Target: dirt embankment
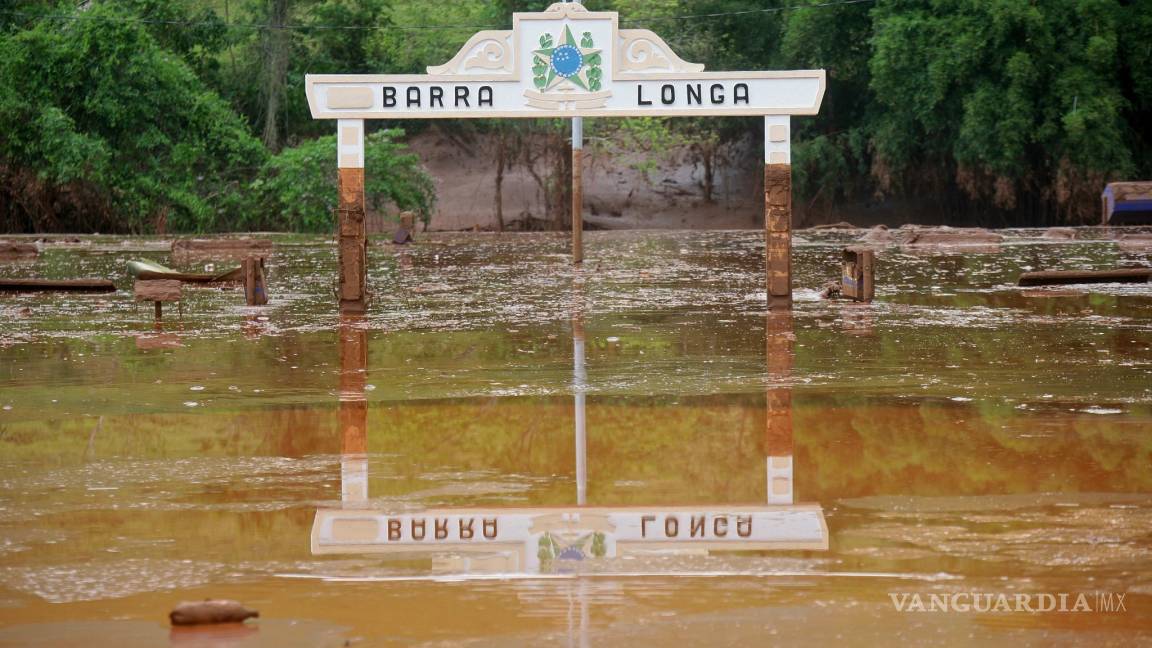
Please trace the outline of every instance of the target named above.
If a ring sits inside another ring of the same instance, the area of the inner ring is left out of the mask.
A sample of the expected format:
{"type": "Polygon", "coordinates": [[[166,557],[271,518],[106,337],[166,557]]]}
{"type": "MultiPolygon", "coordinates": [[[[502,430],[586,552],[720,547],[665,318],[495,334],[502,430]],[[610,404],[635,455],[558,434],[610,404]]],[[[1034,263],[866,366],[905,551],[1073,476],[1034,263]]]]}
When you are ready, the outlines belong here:
{"type": "MultiPolygon", "coordinates": [[[[585,227],[597,229],[745,229],[763,227],[763,170],[757,143],[745,142],[725,147],[725,161],[714,170],[712,200],[705,199],[705,170],[687,148],[673,149],[659,156],[648,156],[643,152],[614,154],[592,144],[585,149],[584,187],[585,227]]],[[[437,205],[429,230],[496,230],[496,148],[493,138],[479,137],[467,144],[460,144],[434,129],[410,139],[410,147],[418,154],[436,183],[437,205]]],[[[843,221],[863,227],[884,223],[895,227],[903,223],[944,224],[947,220],[927,202],[891,201],[875,204],[814,205],[795,198],[793,223],[796,228],[843,221]]],[[[505,170],[502,191],[503,216],[507,229],[537,229],[550,227],[553,217],[547,214],[543,184],[520,162],[505,170]]],[[[546,170],[538,164],[535,175],[547,182],[546,170]]]]}

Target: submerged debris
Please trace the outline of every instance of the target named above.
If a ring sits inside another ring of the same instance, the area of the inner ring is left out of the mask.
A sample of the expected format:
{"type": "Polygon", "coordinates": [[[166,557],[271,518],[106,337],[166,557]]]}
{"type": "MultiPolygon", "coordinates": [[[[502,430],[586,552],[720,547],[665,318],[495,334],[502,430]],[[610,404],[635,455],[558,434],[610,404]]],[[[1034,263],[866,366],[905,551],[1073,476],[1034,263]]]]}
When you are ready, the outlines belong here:
{"type": "Polygon", "coordinates": [[[1019,286],[1059,285],[1093,283],[1147,283],[1152,277],[1152,268],[1130,268],[1128,269],[1104,270],[1089,271],[1085,270],[1048,271],[1025,272],[1021,275],[1018,281],[1019,286]]]}
{"type": "Polygon", "coordinates": [[[0,260],[33,259],[39,255],[39,250],[38,246],[32,243],[25,243],[10,241],[0,241],[0,260]]]}
{"type": "Polygon", "coordinates": [[[1152,233],[1127,233],[1120,236],[1118,240],[1118,244],[1121,251],[1128,252],[1152,252],[1152,233]]]}
{"type": "Polygon", "coordinates": [[[925,229],[917,230],[904,241],[904,245],[947,245],[951,246],[984,245],[999,243],[1003,241],[1003,236],[983,229],[975,228],[954,229],[950,228],[941,228],[939,229],[925,229]]]}
{"type": "Polygon", "coordinates": [[[97,279],[0,279],[0,291],[28,292],[51,291],[80,292],[113,292],[117,289],[111,280],[97,279]]]}
{"type": "Polygon", "coordinates": [[[180,602],[169,615],[172,625],[197,625],[231,623],[240,623],[250,618],[259,618],[259,612],[249,608],[234,600],[216,599],[205,599],[204,601],[190,602],[180,602]]]}
{"type": "Polygon", "coordinates": [[[869,230],[857,240],[861,243],[890,243],[896,240],[895,235],[885,226],[879,225],[869,230]]]}
{"type": "Polygon", "coordinates": [[[1076,239],[1076,231],[1072,228],[1048,228],[1041,237],[1045,239],[1068,240],[1076,239]]]}

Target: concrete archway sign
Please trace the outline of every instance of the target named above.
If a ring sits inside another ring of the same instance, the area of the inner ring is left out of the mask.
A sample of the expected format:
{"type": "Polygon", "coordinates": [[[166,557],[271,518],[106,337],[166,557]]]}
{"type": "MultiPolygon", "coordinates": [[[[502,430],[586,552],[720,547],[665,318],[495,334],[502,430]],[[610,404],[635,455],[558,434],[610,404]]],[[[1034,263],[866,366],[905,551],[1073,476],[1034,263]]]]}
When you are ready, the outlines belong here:
{"type": "Polygon", "coordinates": [[[683,61],[658,35],[646,29],[619,29],[617,12],[590,12],[577,3],[557,3],[540,13],[514,13],[512,29],[478,31],[447,64],[428,67],[427,75],[306,75],[306,93],[313,118],[338,120],[337,161],[340,170],[341,310],[364,310],[363,143],[364,119],[509,118],[545,118],[667,116],[762,116],[765,121],[765,192],[769,302],[772,307],[791,306],[790,247],[791,234],[790,116],[817,114],[823,97],[826,79],[825,70],[741,71],[707,72],[702,65],[683,61]]]}

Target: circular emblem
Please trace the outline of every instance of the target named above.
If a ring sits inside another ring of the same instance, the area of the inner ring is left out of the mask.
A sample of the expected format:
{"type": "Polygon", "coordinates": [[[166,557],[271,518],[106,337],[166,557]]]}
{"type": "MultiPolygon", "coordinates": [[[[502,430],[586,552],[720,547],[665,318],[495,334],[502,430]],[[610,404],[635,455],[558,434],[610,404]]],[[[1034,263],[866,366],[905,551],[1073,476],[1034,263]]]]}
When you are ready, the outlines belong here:
{"type": "Polygon", "coordinates": [[[550,64],[552,69],[557,75],[565,78],[569,78],[577,74],[580,70],[583,64],[583,56],[579,49],[572,45],[565,44],[555,48],[551,55],[550,64]]]}

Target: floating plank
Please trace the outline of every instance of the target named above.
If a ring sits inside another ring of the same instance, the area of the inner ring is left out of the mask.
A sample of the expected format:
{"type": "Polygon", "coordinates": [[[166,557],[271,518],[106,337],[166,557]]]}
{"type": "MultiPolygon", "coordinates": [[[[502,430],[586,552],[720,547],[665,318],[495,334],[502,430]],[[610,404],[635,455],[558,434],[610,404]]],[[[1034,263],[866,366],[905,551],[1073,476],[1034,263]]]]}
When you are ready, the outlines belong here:
{"type": "Polygon", "coordinates": [[[116,292],[116,286],[111,280],[97,279],[18,279],[2,278],[0,282],[0,291],[28,292],[51,291],[82,292],[116,292]]]}
{"type": "Polygon", "coordinates": [[[1023,273],[1018,280],[1018,286],[1061,285],[1095,283],[1147,283],[1152,275],[1152,268],[1132,268],[1124,269],[1093,271],[1079,270],[1057,271],[1040,271],[1023,273]]]}

